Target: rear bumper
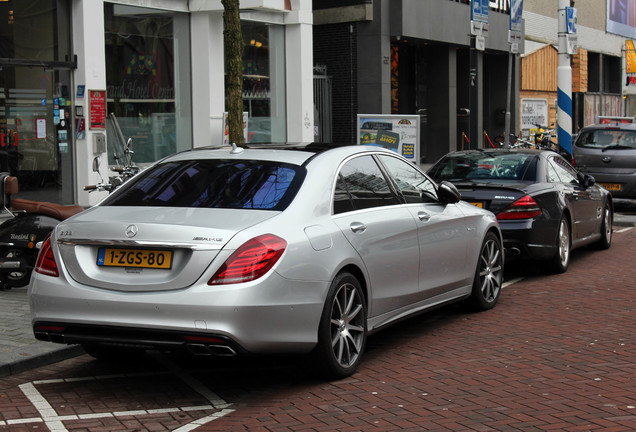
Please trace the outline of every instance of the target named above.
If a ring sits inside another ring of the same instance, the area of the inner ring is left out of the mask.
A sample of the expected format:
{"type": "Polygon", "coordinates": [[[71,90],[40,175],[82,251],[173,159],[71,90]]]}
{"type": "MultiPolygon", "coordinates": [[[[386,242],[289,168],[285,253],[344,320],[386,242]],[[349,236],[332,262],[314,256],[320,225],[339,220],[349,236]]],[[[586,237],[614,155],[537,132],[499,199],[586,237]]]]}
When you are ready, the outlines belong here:
{"type": "Polygon", "coordinates": [[[518,259],[531,259],[544,260],[552,258],[555,254],[557,250],[556,245],[556,232],[558,223],[552,224],[547,220],[533,220],[513,221],[500,221],[500,226],[503,236],[506,258],[511,260],[518,259]]]}
{"type": "Polygon", "coordinates": [[[67,344],[95,343],[136,348],[168,350],[185,349],[202,354],[208,353],[226,355],[247,353],[262,354],[309,352],[317,342],[317,329],[329,284],[325,282],[293,281],[282,278],[275,272],[269,275],[267,283],[218,286],[196,285],[185,289],[160,292],[119,292],[100,289],[41,275],[34,279],[30,288],[31,315],[36,339],[67,344]]]}

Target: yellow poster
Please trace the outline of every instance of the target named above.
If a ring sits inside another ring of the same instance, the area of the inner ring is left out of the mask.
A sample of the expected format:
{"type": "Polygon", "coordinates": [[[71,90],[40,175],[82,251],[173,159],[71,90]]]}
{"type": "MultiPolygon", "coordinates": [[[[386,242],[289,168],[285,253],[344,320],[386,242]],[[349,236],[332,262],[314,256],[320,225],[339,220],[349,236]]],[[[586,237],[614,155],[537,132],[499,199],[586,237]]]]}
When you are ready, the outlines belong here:
{"type": "Polygon", "coordinates": [[[636,73],[636,53],[633,40],[626,40],[626,73],[636,73]]]}

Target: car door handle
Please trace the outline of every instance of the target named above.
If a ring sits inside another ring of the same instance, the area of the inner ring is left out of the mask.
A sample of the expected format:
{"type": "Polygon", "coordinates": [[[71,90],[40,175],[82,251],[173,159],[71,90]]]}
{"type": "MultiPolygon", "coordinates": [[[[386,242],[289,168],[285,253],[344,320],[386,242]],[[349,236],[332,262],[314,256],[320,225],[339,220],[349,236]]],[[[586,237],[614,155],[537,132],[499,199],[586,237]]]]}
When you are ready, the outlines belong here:
{"type": "Polygon", "coordinates": [[[427,213],[423,211],[419,211],[417,215],[420,220],[424,222],[430,220],[431,216],[427,213]]]}
{"type": "Polygon", "coordinates": [[[367,228],[365,224],[358,222],[353,222],[350,224],[350,228],[354,233],[357,232],[364,232],[366,229],[367,228]]]}

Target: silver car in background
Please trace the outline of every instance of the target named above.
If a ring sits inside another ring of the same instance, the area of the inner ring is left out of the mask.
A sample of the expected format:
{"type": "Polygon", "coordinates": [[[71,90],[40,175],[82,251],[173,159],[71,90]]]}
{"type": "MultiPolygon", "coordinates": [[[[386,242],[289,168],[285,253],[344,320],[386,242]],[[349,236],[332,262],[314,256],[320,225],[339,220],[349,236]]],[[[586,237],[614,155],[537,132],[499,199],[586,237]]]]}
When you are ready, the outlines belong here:
{"type": "Polygon", "coordinates": [[[582,171],[594,177],[596,182],[612,193],[616,205],[636,203],[636,124],[630,123],[610,123],[591,125],[583,128],[578,135],[573,147],[573,163],[582,171]]]}
{"type": "Polygon", "coordinates": [[[295,149],[195,149],[167,157],[128,181],[96,206],[59,224],[42,248],[29,290],[34,335],[41,340],[65,344],[81,344],[89,354],[99,358],[128,356],[145,349],[174,350],[186,349],[195,354],[222,355],[286,353],[308,355],[308,362],[327,377],[340,378],[354,373],[362,358],[368,334],[412,314],[462,299],[476,310],[492,309],[499,297],[503,275],[502,237],[494,214],[463,202],[452,183],[436,184],[411,163],[394,152],[371,146],[348,146],[326,149],[314,145],[295,149]]]}

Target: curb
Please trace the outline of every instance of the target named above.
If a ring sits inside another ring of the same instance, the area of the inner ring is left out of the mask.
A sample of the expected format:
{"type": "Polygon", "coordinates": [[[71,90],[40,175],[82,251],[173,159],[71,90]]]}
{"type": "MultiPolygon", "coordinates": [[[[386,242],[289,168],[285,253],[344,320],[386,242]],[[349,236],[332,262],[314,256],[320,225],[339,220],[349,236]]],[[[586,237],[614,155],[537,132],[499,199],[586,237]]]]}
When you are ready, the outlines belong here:
{"type": "Polygon", "coordinates": [[[49,352],[28,357],[24,359],[0,366],[0,378],[24,372],[33,369],[75,357],[86,353],[80,345],[73,345],[49,352]]]}

